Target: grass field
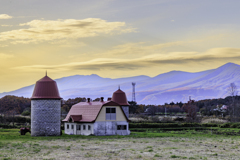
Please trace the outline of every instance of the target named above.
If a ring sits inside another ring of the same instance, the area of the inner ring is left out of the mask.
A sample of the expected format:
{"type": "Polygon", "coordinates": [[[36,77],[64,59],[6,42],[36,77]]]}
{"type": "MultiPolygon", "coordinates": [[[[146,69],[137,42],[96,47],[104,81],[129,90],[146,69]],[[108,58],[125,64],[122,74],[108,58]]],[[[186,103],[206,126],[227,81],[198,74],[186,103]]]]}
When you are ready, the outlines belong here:
{"type": "MultiPolygon", "coordinates": [[[[171,131],[161,132],[152,130],[144,132],[133,132],[128,136],[83,136],[65,135],[54,137],[31,137],[29,133],[22,137],[18,132],[18,129],[0,129],[0,159],[80,159],[90,159],[94,160],[99,159],[111,159],[115,160],[126,159],[184,159],[224,159],[222,160],[231,159],[239,159],[240,155],[240,137],[223,134],[218,135],[200,131],[189,130],[177,131],[171,131]]],[[[223,129],[222,132],[234,132],[238,133],[240,129],[223,129]]]]}

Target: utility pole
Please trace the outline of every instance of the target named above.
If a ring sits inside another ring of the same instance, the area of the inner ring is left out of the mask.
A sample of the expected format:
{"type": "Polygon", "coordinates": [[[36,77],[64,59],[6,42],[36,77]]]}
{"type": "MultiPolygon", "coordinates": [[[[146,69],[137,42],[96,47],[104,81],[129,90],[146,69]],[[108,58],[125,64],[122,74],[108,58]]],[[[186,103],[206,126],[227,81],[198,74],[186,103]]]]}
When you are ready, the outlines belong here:
{"type": "Polygon", "coordinates": [[[135,102],[136,102],[135,93],[135,87],[136,83],[134,82],[132,82],[132,101],[135,102]]]}

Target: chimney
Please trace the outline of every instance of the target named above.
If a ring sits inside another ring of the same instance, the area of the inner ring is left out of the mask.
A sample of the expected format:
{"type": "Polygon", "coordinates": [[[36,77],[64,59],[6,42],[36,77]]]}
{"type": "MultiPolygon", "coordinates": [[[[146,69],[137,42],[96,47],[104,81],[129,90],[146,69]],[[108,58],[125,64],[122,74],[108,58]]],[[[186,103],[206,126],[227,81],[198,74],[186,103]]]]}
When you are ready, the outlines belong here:
{"type": "Polygon", "coordinates": [[[111,101],[111,97],[110,96],[107,100],[107,101],[111,101]]]}
{"type": "Polygon", "coordinates": [[[104,97],[101,97],[101,102],[105,101],[104,100],[104,97]]]}
{"type": "Polygon", "coordinates": [[[87,98],[87,102],[89,103],[90,102],[90,98],[87,98]]]}

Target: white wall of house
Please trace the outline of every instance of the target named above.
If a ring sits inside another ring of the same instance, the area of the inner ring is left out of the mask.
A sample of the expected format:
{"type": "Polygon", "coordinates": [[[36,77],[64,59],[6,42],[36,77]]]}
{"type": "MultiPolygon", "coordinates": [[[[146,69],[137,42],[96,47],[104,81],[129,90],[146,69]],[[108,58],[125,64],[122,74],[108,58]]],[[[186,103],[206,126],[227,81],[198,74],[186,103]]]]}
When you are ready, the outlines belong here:
{"type": "Polygon", "coordinates": [[[126,117],[125,118],[124,113],[120,107],[121,106],[103,106],[94,124],[94,134],[97,135],[128,135],[130,134],[129,127],[126,117]],[[107,113],[107,109],[109,109],[110,108],[114,108],[115,113],[107,113]]]}
{"type": "Polygon", "coordinates": [[[81,123],[65,122],[65,134],[82,135],[88,135],[92,134],[97,135],[129,135],[130,133],[129,129],[129,125],[125,116],[124,117],[124,113],[120,107],[121,106],[103,106],[97,118],[96,119],[95,123],[81,123]],[[85,130],[84,128],[85,125],[85,130]]]}
{"type": "Polygon", "coordinates": [[[129,127],[129,126],[128,122],[124,121],[99,121],[94,123],[94,134],[96,135],[100,135],[98,136],[103,135],[128,135],[130,134],[129,127]]]}
{"type": "Polygon", "coordinates": [[[65,134],[74,135],[89,135],[94,134],[94,124],[92,123],[77,123],[65,122],[64,126],[65,132],[65,134]]]}

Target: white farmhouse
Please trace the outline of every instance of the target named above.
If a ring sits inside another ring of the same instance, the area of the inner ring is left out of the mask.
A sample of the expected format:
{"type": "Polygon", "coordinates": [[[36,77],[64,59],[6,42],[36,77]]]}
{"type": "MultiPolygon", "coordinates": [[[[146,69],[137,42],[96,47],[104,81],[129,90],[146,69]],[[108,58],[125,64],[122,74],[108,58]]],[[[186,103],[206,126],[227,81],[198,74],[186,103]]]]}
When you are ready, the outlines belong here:
{"type": "Polygon", "coordinates": [[[65,134],[84,135],[130,135],[129,127],[129,123],[128,125],[129,120],[125,113],[129,113],[129,105],[127,101],[125,93],[119,89],[113,95],[112,99],[115,99],[115,101],[103,101],[103,97],[100,102],[90,102],[89,98],[87,102],[81,102],[73,105],[65,119],[63,120],[64,122],[65,134]]]}

